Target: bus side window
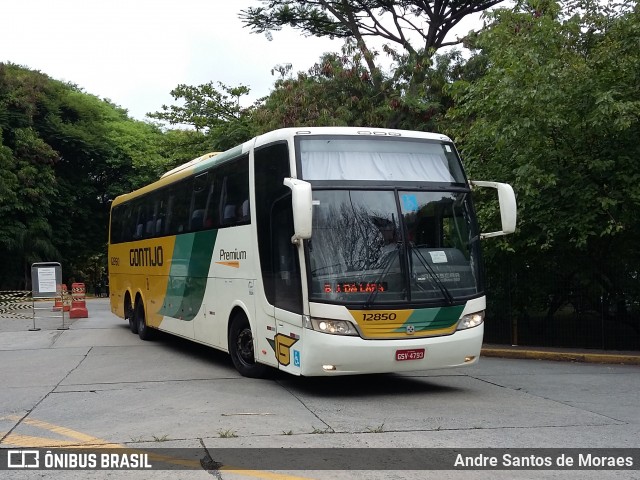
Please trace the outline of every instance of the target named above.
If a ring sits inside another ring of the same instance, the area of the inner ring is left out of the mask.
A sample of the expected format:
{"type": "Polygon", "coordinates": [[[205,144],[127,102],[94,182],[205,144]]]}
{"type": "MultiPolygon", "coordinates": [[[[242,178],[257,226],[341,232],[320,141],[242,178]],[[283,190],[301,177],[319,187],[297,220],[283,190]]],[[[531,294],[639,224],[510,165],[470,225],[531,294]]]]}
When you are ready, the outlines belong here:
{"type": "Polygon", "coordinates": [[[173,234],[186,233],[188,229],[190,219],[189,215],[190,211],[191,195],[191,182],[187,179],[174,184],[170,190],[169,205],[167,211],[167,221],[166,234],[173,234]]]}
{"type": "Polygon", "coordinates": [[[146,210],[142,200],[137,199],[135,209],[135,217],[136,219],[135,224],[135,228],[134,232],[133,237],[136,240],[143,238],[146,228],[146,210]]]}
{"type": "Polygon", "coordinates": [[[255,204],[253,205],[258,237],[258,248],[262,278],[266,296],[269,303],[275,305],[274,279],[277,266],[274,262],[275,257],[272,253],[271,247],[272,243],[272,223],[271,218],[274,202],[285,194],[290,191],[283,183],[283,179],[290,176],[289,153],[287,142],[281,142],[256,149],[255,154],[255,204]]]}
{"type": "Polygon", "coordinates": [[[163,197],[158,199],[156,203],[155,225],[155,236],[160,236],[164,234],[163,230],[164,224],[166,205],[166,201],[163,197]]]}
{"type": "Polygon", "coordinates": [[[272,211],[271,234],[272,255],[274,268],[274,279],[275,307],[295,313],[303,314],[302,301],[302,290],[298,252],[296,246],[290,241],[294,231],[291,198],[290,194],[274,203],[272,211]]]}
{"type": "Polygon", "coordinates": [[[245,155],[223,166],[217,171],[220,179],[220,205],[219,209],[221,226],[230,226],[242,223],[246,223],[249,217],[243,217],[243,202],[248,199],[249,184],[248,171],[248,156],[245,155]]]}
{"type": "Polygon", "coordinates": [[[231,203],[224,205],[222,218],[222,225],[230,225],[235,223],[236,213],[236,206],[231,203]]]}
{"type": "Polygon", "coordinates": [[[133,223],[134,222],[133,215],[133,209],[131,204],[127,204],[123,219],[122,228],[122,240],[127,243],[133,239],[134,228],[133,223]]]}
{"type": "Polygon", "coordinates": [[[204,220],[205,210],[207,202],[208,187],[208,171],[195,177],[193,184],[193,190],[191,198],[190,213],[189,231],[197,231],[203,229],[204,225],[204,220]]]}
{"type": "Polygon", "coordinates": [[[173,206],[175,197],[170,190],[167,197],[166,215],[164,219],[163,232],[164,235],[168,235],[172,233],[171,228],[172,223],[173,219],[173,206]]]}
{"type": "Polygon", "coordinates": [[[204,223],[203,227],[206,229],[213,228],[217,228],[220,223],[216,221],[217,213],[219,192],[217,190],[217,184],[214,172],[209,172],[209,181],[207,187],[207,198],[205,206],[204,219],[204,223]]]}
{"type": "Polygon", "coordinates": [[[250,220],[250,211],[249,200],[248,198],[244,200],[240,206],[239,217],[239,221],[242,222],[246,222],[250,220]]]}

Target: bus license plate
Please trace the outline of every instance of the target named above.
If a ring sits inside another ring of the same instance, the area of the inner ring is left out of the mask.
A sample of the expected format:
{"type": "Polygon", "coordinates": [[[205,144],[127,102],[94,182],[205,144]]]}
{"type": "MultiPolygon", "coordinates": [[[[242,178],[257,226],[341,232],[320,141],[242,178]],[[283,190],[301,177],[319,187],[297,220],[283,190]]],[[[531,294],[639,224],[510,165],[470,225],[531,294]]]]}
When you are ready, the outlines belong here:
{"type": "Polygon", "coordinates": [[[396,361],[419,360],[425,358],[425,349],[406,349],[404,350],[396,350],[396,361]]]}

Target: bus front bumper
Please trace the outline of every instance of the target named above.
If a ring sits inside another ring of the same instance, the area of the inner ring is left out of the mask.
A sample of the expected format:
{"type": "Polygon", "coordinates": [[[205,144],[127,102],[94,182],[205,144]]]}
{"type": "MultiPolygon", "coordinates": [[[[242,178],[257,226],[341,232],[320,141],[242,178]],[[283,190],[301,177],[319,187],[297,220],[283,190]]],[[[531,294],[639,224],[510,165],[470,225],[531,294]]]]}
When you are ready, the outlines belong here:
{"type": "Polygon", "coordinates": [[[383,373],[450,368],[472,365],[478,362],[483,339],[484,323],[474,328],[458,331],[451,335],[427,338],[392,340],[366,340],[359,337],[332,335],[310,330],[304,330],[304,352],[301,357],[300,374],[306,376],[326,376],[383,373]],[[398,360],[397,357],[409,356],[418,357],[422,354],[403,355],[402,351],[419,351],[424,348],[424,358],[398,360]]]}

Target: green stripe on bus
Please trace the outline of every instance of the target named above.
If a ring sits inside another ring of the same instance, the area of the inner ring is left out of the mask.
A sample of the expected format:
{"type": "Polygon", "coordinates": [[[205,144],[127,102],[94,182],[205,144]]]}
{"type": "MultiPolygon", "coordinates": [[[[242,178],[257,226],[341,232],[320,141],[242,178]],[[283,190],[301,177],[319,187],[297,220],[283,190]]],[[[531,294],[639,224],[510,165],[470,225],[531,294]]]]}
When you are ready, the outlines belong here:
{"type": "Polygon", "coordinates": [[[208,230],[206,231],[187,234],[176,237],[176,241],[172,258],[173,258],[164,303],[159,312],[162,315],[189,321],[194,319],[201,307],[207,283],[207,279],[218,230],[208,230]]]}
{"type": "Polygon", "coordinates": [[[413,311],[403,326],[393,331],[400,333],[405,332],[408,325],[413,325],[416,332],[425,331],[436,330],[450,327],[458,321],[465,305],[454,306],[437,308],[417,309],[413,311]]]}

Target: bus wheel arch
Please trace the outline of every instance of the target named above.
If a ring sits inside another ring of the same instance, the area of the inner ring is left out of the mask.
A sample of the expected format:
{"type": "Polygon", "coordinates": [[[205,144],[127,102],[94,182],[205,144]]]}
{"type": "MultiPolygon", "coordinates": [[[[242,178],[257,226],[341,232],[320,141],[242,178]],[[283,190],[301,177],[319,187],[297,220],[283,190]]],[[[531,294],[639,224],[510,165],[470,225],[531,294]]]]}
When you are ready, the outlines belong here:
{"type": "Polygon", "coordinates": [[[231,312],[228,325],[228,350],[235,367],[242,376],[253,378],[264,378],[267,374],[269,370],[266,365],[257,363],[255,359],[255,344],[254,340],[255,336],[245,311],[236,305],[231,312]]]}
{"type": "Polygon", "coordinates": [[[153,337],[153,329],[149,327],[146,321],[146,314],[145,309],[144,302],[141,295],[137,293],[135,304],[133,317],[137,330],[140,339],[145,340],[151,340],[153,337]]]}

